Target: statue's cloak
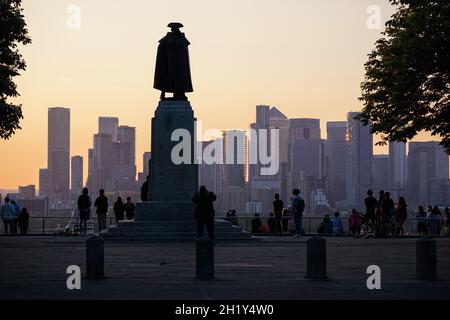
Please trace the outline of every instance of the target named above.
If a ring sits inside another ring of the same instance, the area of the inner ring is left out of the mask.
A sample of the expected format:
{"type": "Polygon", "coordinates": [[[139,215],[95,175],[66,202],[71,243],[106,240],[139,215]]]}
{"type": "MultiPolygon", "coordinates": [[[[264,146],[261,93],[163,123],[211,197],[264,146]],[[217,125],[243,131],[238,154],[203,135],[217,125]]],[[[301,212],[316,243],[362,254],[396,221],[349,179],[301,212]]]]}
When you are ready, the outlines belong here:
{"type": "Polygon", "coordinates": [[[174,31],[166,33],[168,34],[159,41],[156,63],[154,82],[154,88],[164,92],[177,93],[193,92],[190,67],[188,47],[190,43],[185,37],[184,33],[174,31]]]}

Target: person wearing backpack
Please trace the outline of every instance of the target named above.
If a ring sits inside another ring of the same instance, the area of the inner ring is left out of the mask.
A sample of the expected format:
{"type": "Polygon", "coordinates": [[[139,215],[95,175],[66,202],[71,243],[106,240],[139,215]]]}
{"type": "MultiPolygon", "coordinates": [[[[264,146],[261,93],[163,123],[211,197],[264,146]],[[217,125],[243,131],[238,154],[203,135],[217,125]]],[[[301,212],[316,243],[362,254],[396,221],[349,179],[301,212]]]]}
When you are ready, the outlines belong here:
{"type": "Polygon", "coordinates": [[[298,237],[299,237],[304,233],[302,227],[302,219],[303,213],[305,209],[305,203],[304,199],[300,196],[300,190],[298,189],[294,189],[293,192],[293,196],[291,199],[291,209],[294,219],[296,233],[293,237],[297,238],[298,237]]]}

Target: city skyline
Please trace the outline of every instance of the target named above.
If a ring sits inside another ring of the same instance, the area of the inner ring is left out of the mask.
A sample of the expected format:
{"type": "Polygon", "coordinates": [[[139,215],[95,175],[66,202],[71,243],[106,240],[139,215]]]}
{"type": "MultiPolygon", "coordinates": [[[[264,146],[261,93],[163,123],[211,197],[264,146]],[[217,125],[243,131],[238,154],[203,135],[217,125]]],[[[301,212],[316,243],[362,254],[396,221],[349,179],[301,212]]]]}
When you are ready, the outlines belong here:
{"type": "MultiPolygon", "coordinates": [[[[38,168],[43,168],[48,161],[45,153],[46,121],[47,108],[53,106],[65,106],[71,109],[71,145],[70,156],[79,155],[88,160],[88,147],[100,116],[118,117],[131,126],[136,127],[136,166],[142,168],[142,153],[150,149],[150,117],[155,108],[159,93],[151,87],[156,52],[153,46],[160,38],[168,21],[177,20],[184,22],[186,32],[190,33],[192,62],[195,71],[194,92],[189,96],[198,118],[203,121],[205,128],[234,129],[247,129],[253,118],[253,107],[259,104],[276,105],[290,118],[320,118],[323,139],[327,121],[345,120],[346,112],[359,110],[361,106],[357,99],[360,94],[359,86],[364,74],[364,62],[393,10],[387,1],[354,1],[352,6],[345,6],[329,1],[319,3],[304,1],[288,1],[282,4],[270,1],[240,3],[238,11],[234,2],[220,4],[220,8],[211,9],[205,0],[187,4],[182,1],[157,5],[161,10],[150,10],[151,5],[141,1],[132,7],[103,1],[37,1],[24,0],[23,7],[33,44],[21,49],[29,68],[16,79],[21,96],[13,100],[23,104],[24,116],[22,127],[9,141],[0,141],[0,148],[11,151],[0,161],[0,188],[15,189],[19,185],[38,184],[38,168]],[[381,11],[381,28],[372,30],[366,27],[369,5],[378,5],[381,11]],[[68,10],[71,4],[80,7],[81,26],[79,30],[67,29],[68,10]],[[234,24],[227,23],[231,11],[236,20],[234,24]],[[129,21],[125,29],[118,21],[129,21]]],[[[424,132],[416,141],[430,141],[430,135],[424,132]]],[[[375,153],[387,153],[387,147],[375,147],[375,153]]],[[[85,162],[84,177],[88,174],[85,162]]]]}

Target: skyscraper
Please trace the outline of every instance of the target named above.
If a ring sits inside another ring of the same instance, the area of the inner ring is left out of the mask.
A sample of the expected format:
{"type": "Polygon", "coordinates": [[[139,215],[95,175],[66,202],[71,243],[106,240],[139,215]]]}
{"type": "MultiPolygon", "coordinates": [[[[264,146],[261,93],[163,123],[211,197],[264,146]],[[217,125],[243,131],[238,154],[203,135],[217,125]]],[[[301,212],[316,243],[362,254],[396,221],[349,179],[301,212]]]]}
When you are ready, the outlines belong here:
{"type": "Polygon", "coordinates": [[[342,201],[346,199],[346,174],[347,148],[347,121],[336,121],[334,122],[327,122],[327,139],[325,143],[326,165],[326,170],[327,184],[326,193],[331,204],[335,204],[338,201],[342,201]]]}
{"type": "MultiPolygon", "coordinates": [[[[383,190],[387,191],[389,185],[389,181],[390,175],[389,176],[390,168],[390,156],[386,155],[374,155],[373,160],[373,187],[372,187],[376,194],[379,190],[383,190]]],[[[393,196],[394,202],[396,197],[393,196]]]]}
{"type": "Polygon", "coordinates": [[[437,202],[435,197],[436,195],[431,191],[436,189],[431,187],[442,182],[447,183],[449,178],[449,168],[448,170],[449,160],[448,156],[444,151],[443,147],[437,141],[430,141],[426,142],[409,142],[408,167],[408,180],[407,184],[409,201],[412,203],[427,205],[433,204],[437,202]]]}
{"type": "Polygon", "coordinates": [[[83,157],[78,155],[71,157],[71,191],[72,199],[76,199],[77,195],[81,193],[83,186],[83,157]]]}
{"type": "Polygon", "coordinates": [[[136,131],[134,127],[127,126],[121,125],[118,129],[118,141],[121,143],[128,143],[129,145],[129,151],[130,157],[129,162],[130,166],[133,166],[134,174],[135,176],[136,168],[135,169],[136,161],[136,155],[135,157],[136,149],[136,131]]]}
{"type": "Polygon", "coordinates": [[[400,195],[404,195],[405,190],[406,186],[406,144],[402,142],[390,142],[389,145],[389,189],[396,191],[400,195]]]}
{"type": "Polygon", "coordinates": [[[118,126],[118,118],[108,117],[99,117],[99,133],[94,135],[94,147],[89,150],[89,164],[88,187],[96,190],[102,188],[108,191],[132,191],[137,189],[136,180],[135,147],[135,128],[128,126],[118,126]]]}
{"type": "Polygon", "coordinates": [[[306,205],[305,212],[310,213],[313,208],[311,201],[314,190],[323,188],[324,184],[325,165],[324,142],[321,138],[320,119],[300,118],[289,119],[289,148],[288,171],[287,179],[286,198],[289,199],[293,188],[300,188],[302,195],[306,200],[306,205]]]}
{"type": "Polygon", "coordinates": [[[119,119],[116,117],[99,117],[98,122],[99,127],[98,128],[98,133],[101,133],[111,135],[112,139],[112,142],[117,142],[118,138],[118,131],[119,119]]]}
{"type": "Polygon", "coordinates": [[[347,136],[348,142],[347,165],[347,180],[346,184],[347,190],[347,197],[357,208],[362,209],[364,205],[363,200],[367,192],[367,190],[372,188],[373,180],[373,138],[370,132],[370,126],[365,126],[359,121],[353,118],[359,114],[356,112],[351,112],[347,114],[347,136]]]}
{"type": "Polygon", "coordinates": [[[245,193],[247,166],[247,140],[246,131],[234,130],[229,130],[222,133],[223,145],[223,151],[224,163],[223,167],[224,185],[224,200],[223,202],[226,207],[222,208],[226,210],[234,209],[241,213],[245,210],[245,193]]]}
{"type": "Polygon", "coordinates": [[[267,212],[272,210],[273,195],[276,193],[280,194],[283,201],[286,201],[286,183],[288,156],[288,147],[289,119],[280,111],[276,107],[272,107],[265,105],[256,106],[256,122],[251,124],[251,129],[255,130],[256,141],[252,141],[253,147],[250,152],[255,152],[254,158],[258,163],[249,165],[249,196],[253,202],[260,202],[262,210],[267,212]],[[261,164],[260,153],[267,153],[267,155],[273,156],[274,152],[278,152],[278,172],[273,175],[261,175],[261,169],[269,166],[261,164]],[[279,141],[271,141],[272,130],[278,130],[279,141]],[[261,150],[261,142],[263,138],[267,139],[266,150],[261,150]],[[271,148],[276,144],[278,145],[278,151],[271,148]],[[261,136],[266,134],[266,137],[261,136]]]}
{"type": "Polygon", "coordinates": [[[47,169],[40,171],[40,190],[40,194],[49,196],[53,199],[65,200],[69,200],[70,166],[70,109],[59,107],[48,108],[48,148],[47,169]]]}
{"type": "Polygon", "coordinates": [[[320,119],[301,118],[293,118],[289,120],[289,140],[301,140],[316,139],[320,139],[321,137],[320,123],[320,119]]]}

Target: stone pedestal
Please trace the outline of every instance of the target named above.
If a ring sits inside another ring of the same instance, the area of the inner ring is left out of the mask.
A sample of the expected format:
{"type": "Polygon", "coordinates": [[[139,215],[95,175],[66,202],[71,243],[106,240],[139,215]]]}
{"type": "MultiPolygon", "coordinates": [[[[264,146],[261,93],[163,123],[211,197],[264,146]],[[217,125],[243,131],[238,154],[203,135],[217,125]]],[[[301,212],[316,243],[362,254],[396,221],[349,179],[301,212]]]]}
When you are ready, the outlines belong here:
{"type": "Polygon", "coordinates": [[[148,202],[137,203],[136,214],[136,221],[189,221],[194,224],[194,206],[190,199],[198,189],[198,167],[194,162],[196,140],[195,131],[195,117],[189,101],[178,101],[166,100],[160,101],[151,124],[151,147],[152,155],[149,168],[150,176],[148,202]],[[176,164],[172,158],[173,148],[182,142],[191,149],[183,152],[189,152],[188,163],[176,164]],[[173,132],[180,129],[188,135],[189,140],[183,141],[187,137],[180,138],[177,134],[176,141],[172,141],[173,132]]]}
{"type": "Polygon", "coordinates": [[[416,241],[416,267],[417,279],[424,280],[436,280],[437,276],[437,267],[436,246],[436,242],[433,238],[424,237],[416,241]]]}
{"type": "Polygon", "coordinates": [[[326,240],[319,236],[315,236],[307,241],[307,273],[306,278],[310,279],[321,280],[327,280],[327,269],[326,246],[326,240]]]}
{"type": "Polygon", "coordinates": [[[152,155],[149,168],[150,176],[149,195],[148,199],[151,201],[186,201],[190,202],[192,196],[198,189],[198,167],[194,162],[194,150],[196,138],[194,129],[196,120],[189,101],[160,101],[151,124],[151,147],[152,155]],[[179,141],[172,141],[172,135],[176,129],[182,129],[189,133],[191,139],[188,144],[191,148],[189,158],[191,164],[174,164],[172,157],[172,149],[181,142],[179,141]]]}

